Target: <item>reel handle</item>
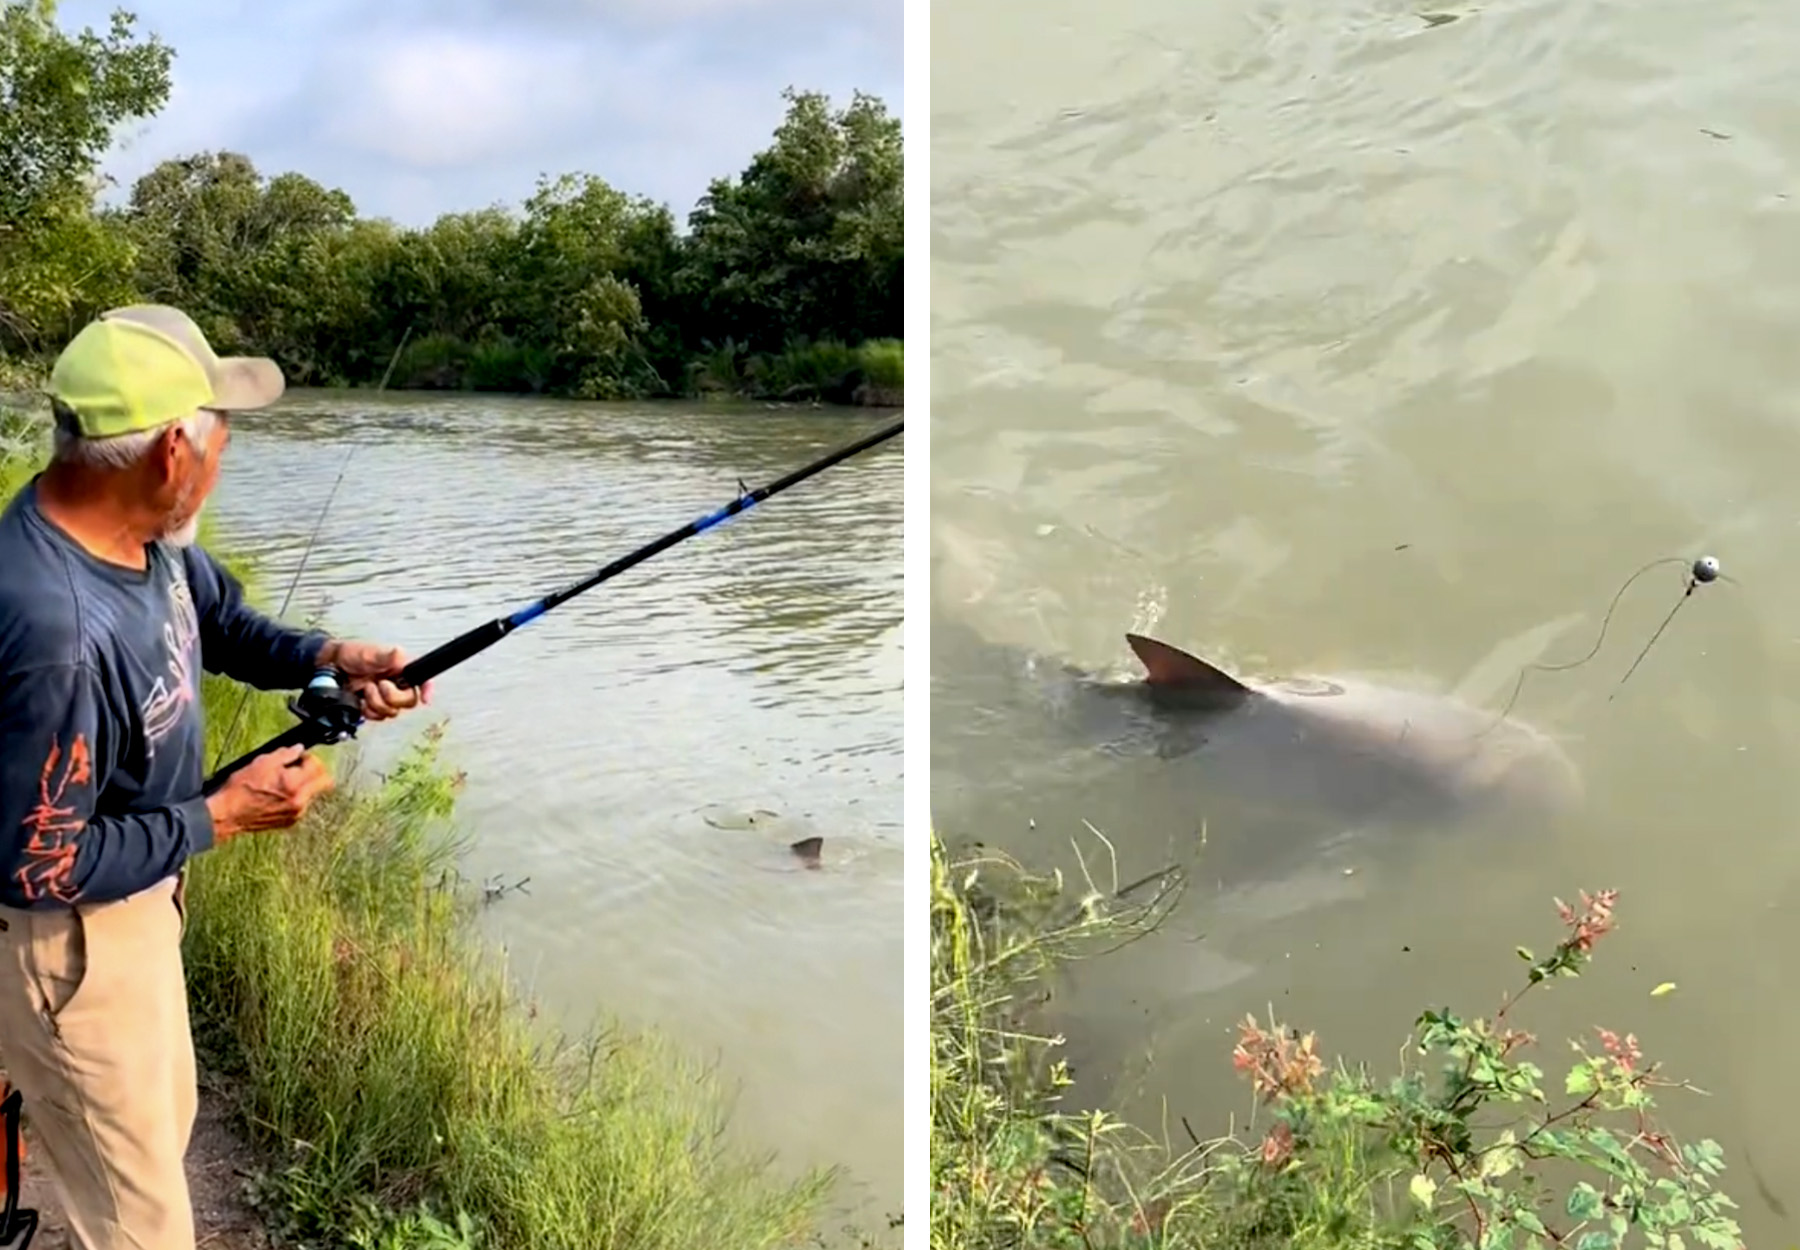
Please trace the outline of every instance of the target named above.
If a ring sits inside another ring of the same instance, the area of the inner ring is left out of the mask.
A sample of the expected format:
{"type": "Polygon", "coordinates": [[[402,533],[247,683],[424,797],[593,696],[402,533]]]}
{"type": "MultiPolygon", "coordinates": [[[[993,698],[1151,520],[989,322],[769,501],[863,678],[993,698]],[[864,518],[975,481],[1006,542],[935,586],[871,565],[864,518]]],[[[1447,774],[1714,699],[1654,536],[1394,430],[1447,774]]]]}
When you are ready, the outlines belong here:
{"type": "Polygon", "coordinates": [[[308,749],[336,743],[355,736],[363,721],[360,697],[346,685],[342,674],[330,667],[316,670],[308,685],[286,704],[299,723],[275,738],[256,747],[219,768],[203,782],[202,797],[209,797],[220,789],[229,777],[260,756],[295,745],[308,749]]]}

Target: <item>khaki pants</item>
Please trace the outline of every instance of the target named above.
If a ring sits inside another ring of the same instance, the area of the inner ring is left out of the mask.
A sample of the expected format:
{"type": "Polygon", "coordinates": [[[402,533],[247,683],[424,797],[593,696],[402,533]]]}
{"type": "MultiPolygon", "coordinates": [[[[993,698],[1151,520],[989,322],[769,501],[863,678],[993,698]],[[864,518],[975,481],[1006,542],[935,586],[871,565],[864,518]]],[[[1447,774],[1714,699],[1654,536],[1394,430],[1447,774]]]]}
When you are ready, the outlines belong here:
{"type": "Polygon", "coordinates": [[[180,947],[183,925],[179,880],[172,878],[123,900],[64,909],[26,911],[0,907],[0,1063],[23,1099],[23,1109],[64,1201],[75,1244],[82,1250],[195,1250],[195,1235],[184,1162],[196,1111],[196,1076],[180,947]]]}

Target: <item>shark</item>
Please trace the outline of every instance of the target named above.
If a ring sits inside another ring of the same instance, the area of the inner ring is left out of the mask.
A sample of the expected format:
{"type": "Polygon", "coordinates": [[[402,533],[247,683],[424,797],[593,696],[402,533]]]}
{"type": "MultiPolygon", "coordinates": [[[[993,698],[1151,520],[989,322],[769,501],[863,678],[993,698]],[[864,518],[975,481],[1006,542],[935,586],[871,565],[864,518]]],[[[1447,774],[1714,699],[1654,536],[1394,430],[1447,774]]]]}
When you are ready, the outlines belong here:
{"type": "MultiPolygon", "coordinates": [[[[1236,676],[1180,646],[1133,632],[1124,639],[1142,670],[1137,676],[1097,673],[1032,652],[985,642],[961,627],[934,626],[969,688],[959,693],[959,703],[1015,727],[1046,754],[1046,781],[1061,778],[1070,789],[1104,787],[1142,794],[1141,803],[1172,774],[1183,783],[1181,808],[1211,808],[1224,801],[1346,830],[1358,827],[1453,823],[1477,815],[1544,824],[1560,820],[1581,806],[1585,790],[1577,767],[1558,739],[1525,721],[1451,696],[1346,676],[1301,674],[1263,680],[1236,676]],[[1148,763],[1155,775],[1135,771],[1130,782],[1110,783],[1094,758],[1148,763]]],[[[951,724],[933,757],[957,752],[983,729],[951,724]]]]}
{"type": "Polygon", "coordinates": [[[1445,695],[1393,687],[1342,676],[1292,676],[1254,683],[1232,675],[1196,655],[1161,640],[1134,633],[1124,639],[1145,670],[1140,681],[1094,686],[1094,694],[1135,700],[1155,731],[1158,755],[1166,758],[1203,753],[1238,785],[1261,783],[1277,797],[1333,808],[1349,816],[1430,819],[1479,812],[1552,819],[1578,808],[1584,796],[1581,774],[1559,741],[1530,723],[1445,695]]]}

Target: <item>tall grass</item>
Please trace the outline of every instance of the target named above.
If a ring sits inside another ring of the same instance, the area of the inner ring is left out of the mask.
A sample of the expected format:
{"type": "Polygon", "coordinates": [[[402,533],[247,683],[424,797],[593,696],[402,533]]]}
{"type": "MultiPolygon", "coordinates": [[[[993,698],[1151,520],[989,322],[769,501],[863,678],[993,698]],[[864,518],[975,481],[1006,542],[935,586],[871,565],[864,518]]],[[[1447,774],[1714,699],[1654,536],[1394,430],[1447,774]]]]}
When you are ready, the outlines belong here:
{"type": "MultiPolygon", "coordinates": [[[[258,1191],[276,1229],[311,1244],[445,1250],[681,1250],[788,1246],[806,1238],[832,1178],[825,1172],[780,1182],[763,1161],[726,1144],[723,1092],[709,1069],[654,1034],[616,1030],[575,1042],[534,1021],[535,1006],[516,997],[502,966],[475,938],[469,922],[474,900],[455,874],[457,847],[450,826],[457,780],[438,761],[439,732],[432,728],[386,778],[367,778],[340,752],[340,787],[293,832],[245,836],[192,861],[185,951],[197,1045],[207,1068],[227,1078],[250,1136],[269,1156],[258,1191]]],[[[0,495],[10,498],[41,455],[42,443],[15,420],[0,459],[0,495]]],[[[238,750],[290,723],[277,696],[258,695],[233,736],[238,750]]],[[[208,675],[203,689],[212,758],[242,688],[208,675]]]]}
{"type": "Polygon", "coordinates": [[[814,340],[796,339],[778,353],[748,354],[731,341],[712,346],[690,366],[689,386],[698,394],[729,394],[765,400],[793,402],[820,401],[843,404],[898,404],[904,385],[903,342],[895,339],[869,340],[854,346],[830,339],[814,340]]]}
{"type": "Polygon", "coordinates": [[[870,384],[881,388],[898,389],[904,386],[903,341],[896,339],[867,340],[859,348],[860,362],[870,384]]]}
{"type": "Polygon", "coordinates": [[[1064,1103],[1072,1084],[1059,1037],[1039,1012],[1066,964],[1154,930],[1180,896],[1178,879],[1139,903],[1121,899],[1117,884],[1071,892],[1059,876],[1034,875],[1002,854],[979,849],[954,857],[936,837],[932,838],[931,949],[932,1249],[937,1250],[1085,1250],[1085,1246],[1190,1246],[1234,1244],[1200,1235],[1217,1221],[1207,1148],[1181,1148],[1147,1136],[1102,1112],[1080,1110],[1064,1103]]]}
{"type": "Polygon", "coordinates": [[[221,1069],[242,1079],[245,1112],[262,1140],[283,1147],[267,1191],[298,1233],[318,1236],[373,1203],[400,1212],[427,1198],[440,1213],[467,1213],[504,1248],[775,1246],[802,1236],[827,1178],[773,1186],[759,1164],[724,1147],[720,1093],[706,1070],[654,1036],[612,1033],[577,1046],[533,1026],[531,1005],[517,1001],[500,965],[468,939],[470,898],[456,886],[453,845],[433,831],[452,810],[452,784],[435,760],[436,734],[375,787],[349,783],[294,834],[246,839],[195,863],[187,955],[198,1033],[221,1069]]]}
{"type": "Polygon", "coordinates": [[[515,394],[540,394],[546,389],[555,371],[555,354],[543,347],[519,343],[502,335],[471,342],[446,334],[428,334],[408,343],[398,355],[391,384],[398,389],[453,390],[515,394]]]}

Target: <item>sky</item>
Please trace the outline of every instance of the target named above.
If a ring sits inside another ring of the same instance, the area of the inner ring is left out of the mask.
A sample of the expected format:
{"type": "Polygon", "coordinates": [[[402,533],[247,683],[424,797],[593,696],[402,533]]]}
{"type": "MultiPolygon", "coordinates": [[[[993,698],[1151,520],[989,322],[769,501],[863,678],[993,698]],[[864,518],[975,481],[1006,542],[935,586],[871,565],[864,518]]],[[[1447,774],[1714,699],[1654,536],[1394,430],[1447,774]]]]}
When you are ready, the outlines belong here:
{"type": "MultiPolygon", "coordinates": [[[[153,120],[126,129],[102,168],[125,186],[165,158],[212,150],[242,151],[266,175],[294,170],[349,193],[361,214],[422,226],[446,212],[522,203],[542,174],[595,173],[619,190],[668,203],[682,222],[713,178],[737,174],[769,141],[784,112],[783,88],[823,91],[841,108],[857,88],[884,99],[891,114],[903,117],[901,0],[381,0],[134,0],[139,30],[156,32],[175,52],[170,100],[153,120]]],[[[57,19],[65,29],[104,28],[119,0],[62,0],[57,19]]]]}

